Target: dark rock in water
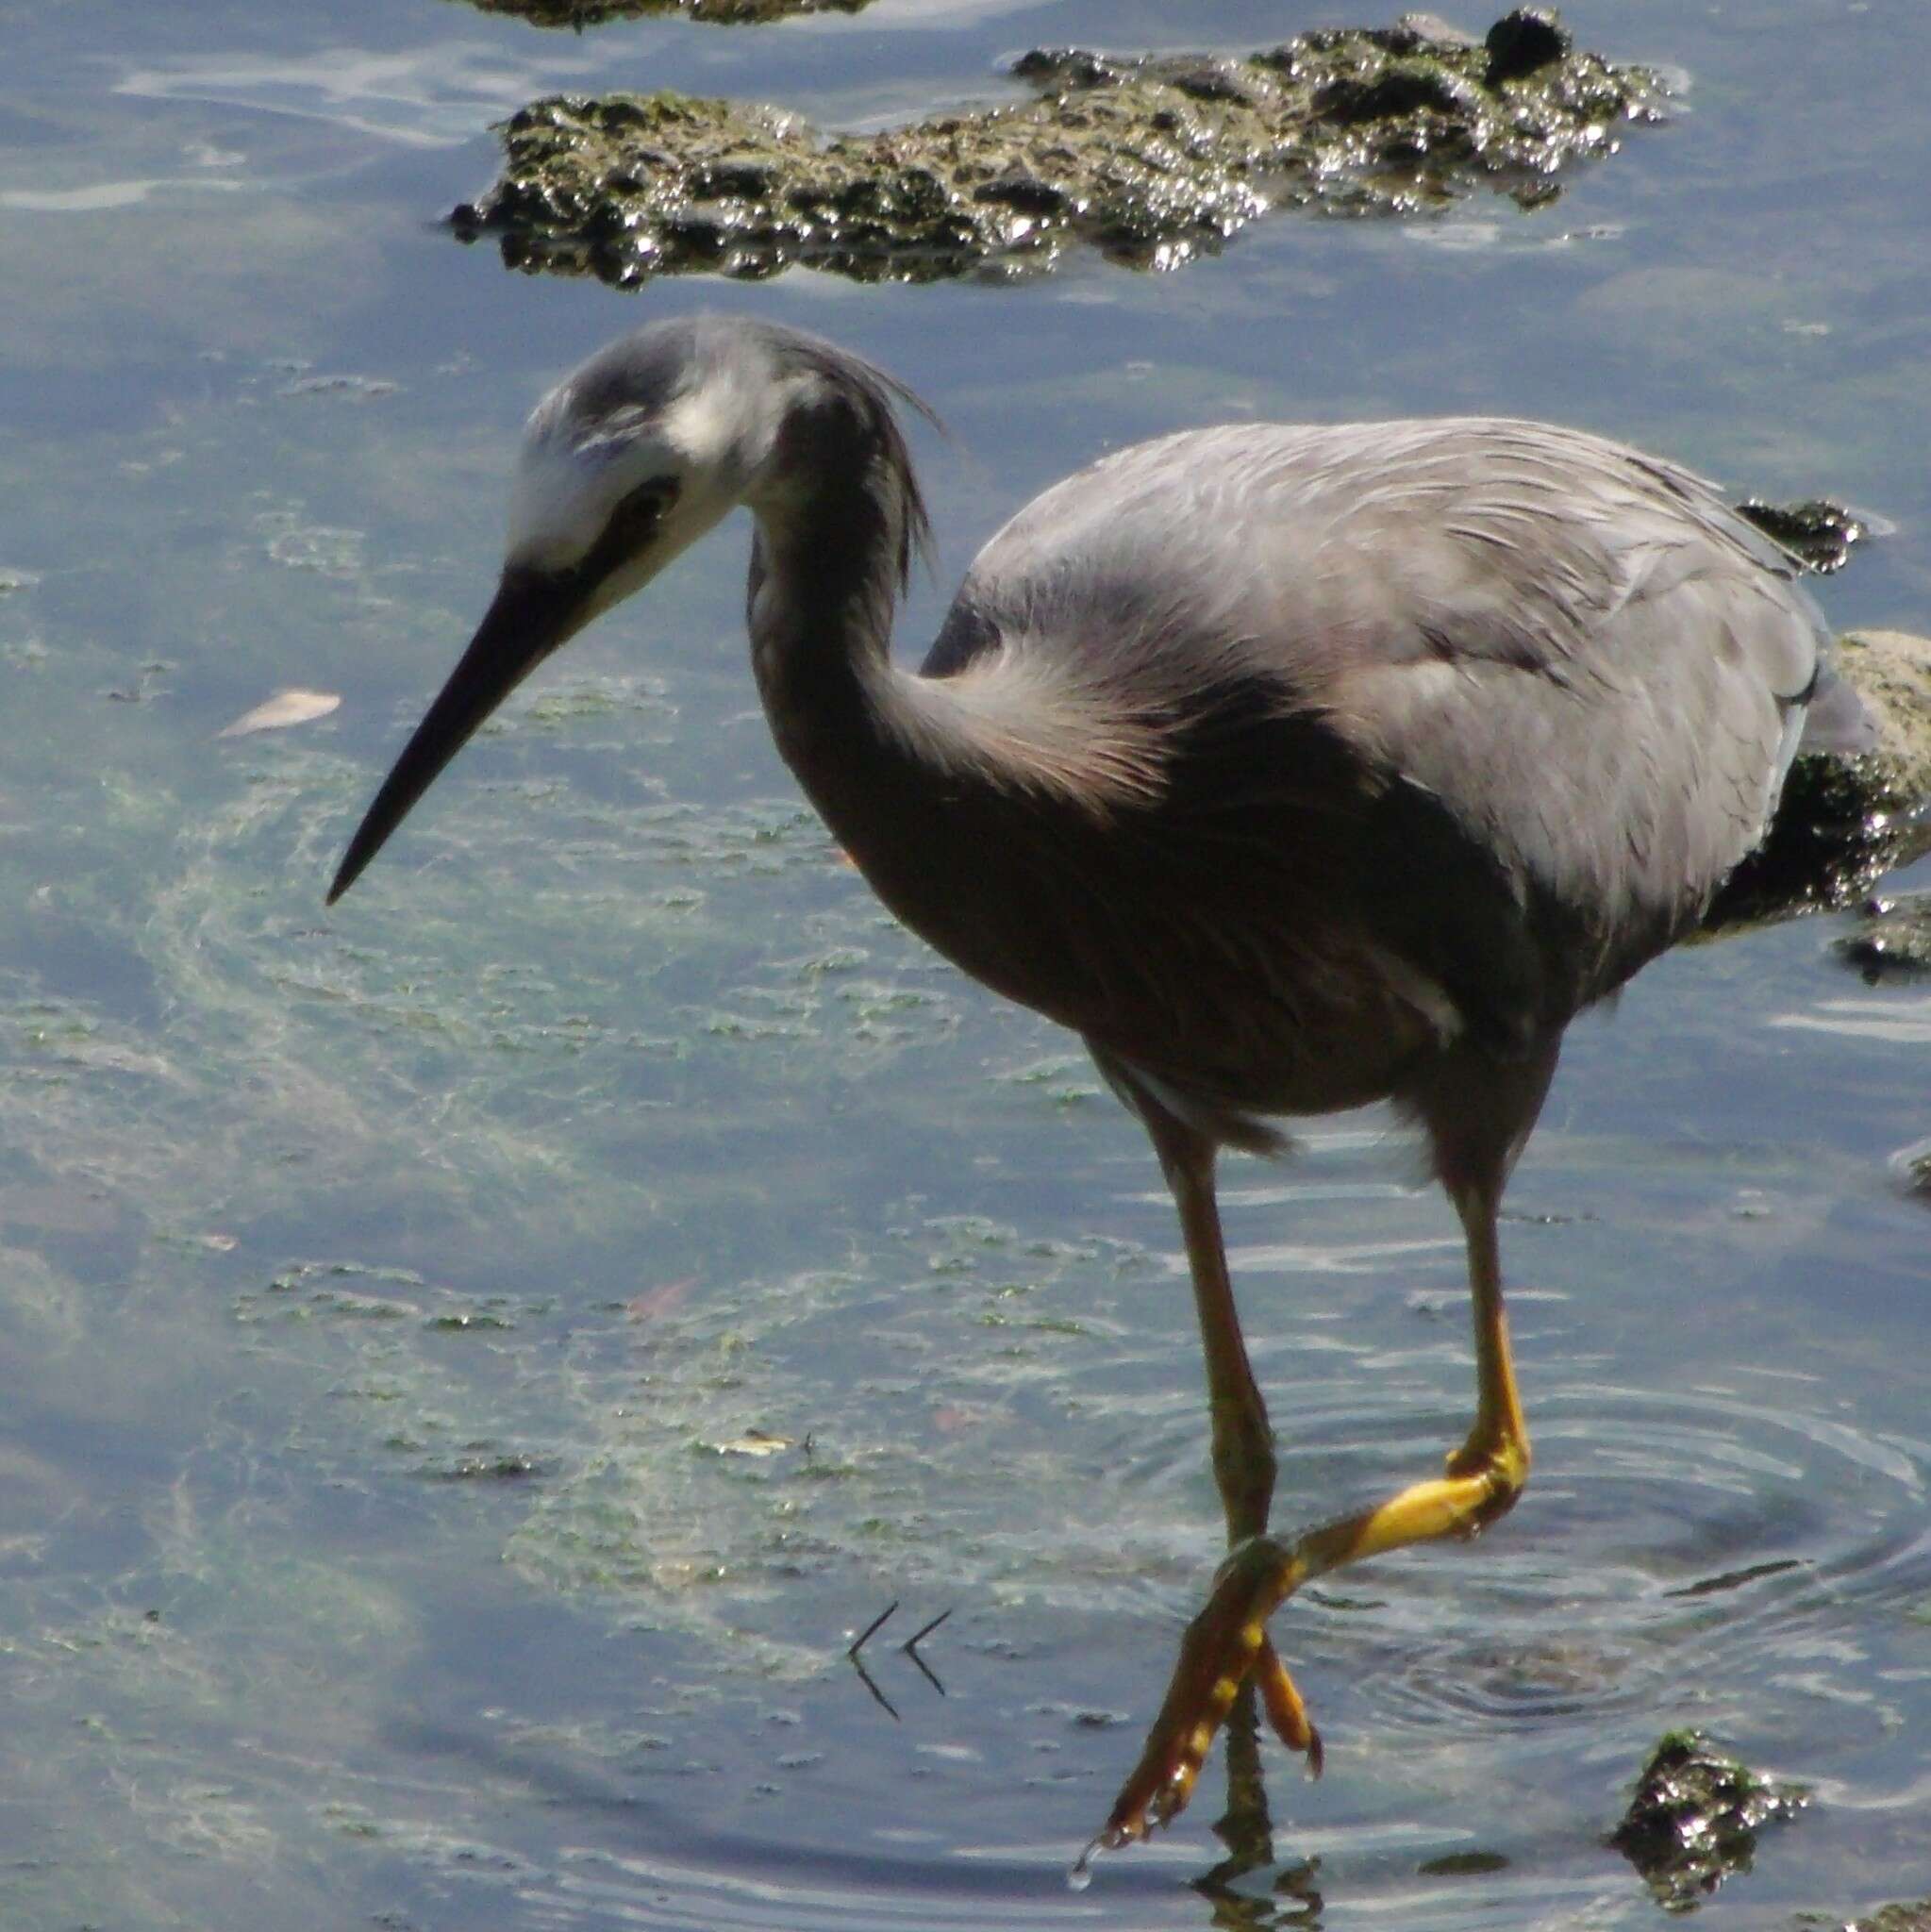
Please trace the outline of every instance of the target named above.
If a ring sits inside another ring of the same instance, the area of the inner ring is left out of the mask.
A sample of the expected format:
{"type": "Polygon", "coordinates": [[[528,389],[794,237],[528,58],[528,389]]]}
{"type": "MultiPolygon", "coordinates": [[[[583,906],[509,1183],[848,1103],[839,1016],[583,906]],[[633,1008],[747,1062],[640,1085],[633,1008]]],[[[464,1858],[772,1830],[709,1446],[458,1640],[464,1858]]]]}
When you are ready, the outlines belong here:
{"type": "Polygon", "coordinates": [[[1484,40],[1487,59],[1485,79],[1491,88],[1507,81],[1523,79],[1568,57],[1572,43],[1553,8],[1536,7],[1519,8],[1495,23],[1484,40]]]}
{"type": "Polygon", "coordinates": [[[1703,1734],[1692,1730],[1669,1734],[1660,1740],[1639,1779],[1628,1811],[1608,1840],[1642,1875],[1657,1902],[1670,1911],[1689,1910],[1734,1873],[1749,1871],[1761,1827],[1794,1817],[1808,1800],[1806,1788],[1764,1778],[1716,1751],[1703,1734]]]}
{"type": "Polygon", "coordinates": [[[1869,1916],[1853,1921],[1829,1921],[1835,1932],[1931,1932],[1931,1898],[1914,1903],[1903,1903],[1887,1906],[1869,1916]]]}
{"type": "Polygon", "coordinates": [[[1790,774],[1768,839],[1727,880],[1706,920],[1706,933],[1806,911],[1847,907],[1868,897],[1882,874],[1931,850],[1931,640],[1901,632],[1850,633],[1839,641],[1839,669],[1862,698],[1878,727],[1878,746],[1862,756],[1809,755],[1799,758],[1790,774]]]}
{"type": "Polygon", "coordinates": [[[1906,1146],[1891,1158],[1890,1164],[1900,1176],[1905,1191],[1916,1199],[1931,1205],[1931,1140],[1906,1146]]]}
{"type": "Polygon", "coordinates": [[[1420,14],[1384,29],[1322,29],[1249,56],[1114,56],[1080,50],[1038,50],[1014,66],[1034,98],[993,108],[946,113],[874,135],[830,138],[776,108],[673,94],[545,97],[504,123],[505,171],[487,194],[449,217],[462,240],[493,233],[511,267],[591,274],[624,287],[664,274],[707,270],[754,279],[798,262],[861,279],[918,281],[1045,269],[1076,242],[1135,268],[1173,268],[1218,248],[1254,219],[1285,206],[1356,216],[1434,212],[1484,187],[1532,208],[1556,197],[1562,169],[1615,149],[1624,126],[1660,119],[1664,89],[1656,75],[1575,50],[1546,8],[1512,12],[1483,43],[1420,14]]]}
{"type": "Polygon", "coordinates": [[[1473,118],[1480,112],[1481,87],[1475,82],[1444,69],[1439,61],[1419,58],[1411,60],[1390,60],[1366,76],[1340,75],[1324,86],[1312,103],[1315,113],[1337,127],[1353,127],[1431,113],[1447,118],[1473,118]]]}
{"type": "Polygon", "coordinates": [[[1811,499],[1779,507],[1753,498],[1736,507],[1740,514],[1799,558],[1810,569],[1821,574],[1832,574],[1847,563],[1852,548],[1872,535],[1868,525],[1849,509],[1823,499],[1811,499]]]}
{"type": "Polygon", "coordinates": [[[1858,926],[1834,942],[1834,951],[1873,985],[1888,980],[1910,980],[1931,975],[1931,892],[1920,892],[1887,900],[1873,900],[1867,908],[1867,916],[1858,926]]]}

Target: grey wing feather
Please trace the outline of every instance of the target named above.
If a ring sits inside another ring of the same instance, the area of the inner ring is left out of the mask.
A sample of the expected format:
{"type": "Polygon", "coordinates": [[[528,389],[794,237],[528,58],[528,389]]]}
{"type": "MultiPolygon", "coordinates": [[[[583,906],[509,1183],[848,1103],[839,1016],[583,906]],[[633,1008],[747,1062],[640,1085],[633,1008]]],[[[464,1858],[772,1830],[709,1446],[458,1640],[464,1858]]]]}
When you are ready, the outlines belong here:
{"type": "Polygon", "coordinates": [[[1552,924],[1567,984],[1549,991],[1567,1009],[1606,992],[1690,925],[1730,869],[1760,841],[1795,747],[1828,636],[1791,559],[1690,474],[1582,432],[1490,418],[1336,426],[1242,426],[1186,434],[1122,452],[1046,491],[992,539],[975,562],[926,672],[1027,672],[1035,687],[1060,678],[1088,708],[1155,718],[1217,686],[1271,687],[1280,712],[1319,717],[1385,786],[1427,800],[1505,873],[1514,897],[1552,924]]]}

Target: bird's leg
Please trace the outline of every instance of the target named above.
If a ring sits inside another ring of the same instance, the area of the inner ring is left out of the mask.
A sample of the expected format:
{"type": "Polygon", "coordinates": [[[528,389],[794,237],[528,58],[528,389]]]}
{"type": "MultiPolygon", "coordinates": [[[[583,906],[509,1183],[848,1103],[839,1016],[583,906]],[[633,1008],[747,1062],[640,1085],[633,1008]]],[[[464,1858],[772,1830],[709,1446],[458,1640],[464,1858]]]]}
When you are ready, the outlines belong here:
{"type": "MultiPolygon", "coordinates": [[[[1526,1476],[1530,1454],[1509,1355],[1494,1226],[1502,1174],[1452,1189],[1466,1231],[1474,1322],[1478,1391],[1476,1417],[1463,1446],[1449,1457],[1446,1475],[1412,1485],[1378,1505],[1329,1521],[1289,1540],[1255,1535],[1232,1550],[1205,1606],[1183,1638],[1176,1669],[1140,1760],[1122,1790],[1096,1845],[1116,1846],[1131,1842],[1183,1809],[1213,1736],[1249,1676],[1255,1674],[1271,1714],[1275,1673],[1285,1681],[1266,1635],[1266,1621],[1285,1599],[1316,1576],[1410,1543],[1445,1536],[1472,1537],[1513,1505],[1526,1476]]],[[[1275,1722],[1286,1737],[1307,1724],[1295,1696],[1275,1722]]]]}
{"type": "MultiPolygon", "coordinates": [[[[1225,1516],[1230,1550],[1238,1550],[1264,1535],[1277,1472],[1271,1424],[1246,1350],[1227,1266],[1214,1185],[1215,1143],[1137,1095],[1178,1212],[1202,1337],[1209,1402],[1213,1468],[1225,1516]]],[[[1264,1635],[1216,1707],[1214,1724],[1223,1723],[1238,1697],[1246,1701],[1250,1739],[1255,1695],[1282,1741],[1306,1755],[1315,1775],[1321,1768],[1322,1742],[1290,1674],[1264,1635]]],[[[1265,1804],[1259,1788],[1257,1757],[1253,1757],[1248,1778],[1230,1761],[1229,1820],[1253,1826],[1236,1834],[1259,1842],[1267,1837],[1265,1804]],[[1244,1798],[1250,1790],[1257,1802],[1257,1821],[1245,1819],[1244,1798]]],[[[1212,1733],[1208,1731],[1191,1758],[1173,1810],[1185,1802],[1212,1733]]]]}
{"type": "Polygon", "coordinates": [[[1214,1185],[1214,1144],[1174,1124],[1165,1122],[1153,1137],[1179,1214],[1203,1342],[1209,1403],[1213,1469],[1225,1514],[1230,1547],[1265,1531],[1276,1474],[1273,1434],[1264,1402],[1248,1357],[1227,1267],[1214,1185]]]}
{"type": "Polygon", "coordinates": [[[1227,1785],[1227,1808],[1212,1828],[1227,1849],[1228,1857],[1200,1882],[1207,1885],[1272,1866],[1274,1857],[1253,1685],[1242,1685],[1224,1727],[1223,1745],[1227,1785]]]}
{"type": "Polygon", "coordinates": [[[1472,1535],[1512,1507],[1525,1481],[1530,1462],[1528,1438],[1514,1374],[1502,1287],[1497,1229],[1499,1189],[1474,1185],[1456,1191],[1456,1204],[1465,1229],[1473,1305],[1477,1376],[1477,1412],[1464,1444],[1446,1457],[1449,1477],[1488,1477],[1491,1494],[1487,1511],[1462,1531],[1472,1535]]]}
{"type": "MultiPolygon", "coordinates": [[[[1152,1130],[1155,1143],[1178,1210],[1202,1336],[1208,1390],[1213,1467],[1225,1515],[1230,1550],[1265,1532],[1277,1472],[1272,1427],[1246,1349],[1227,1265],[1214,1184],[1214,1144],[1174,1123],[1165,1121],[1152,1130]]],[[[1320,1773],[1323,1744],[1291,1678],[1265,1638],[1251,1675],[1273,1727],[1290,1748],[1306,1754],[1314,1775],[1320,1773]]]]}

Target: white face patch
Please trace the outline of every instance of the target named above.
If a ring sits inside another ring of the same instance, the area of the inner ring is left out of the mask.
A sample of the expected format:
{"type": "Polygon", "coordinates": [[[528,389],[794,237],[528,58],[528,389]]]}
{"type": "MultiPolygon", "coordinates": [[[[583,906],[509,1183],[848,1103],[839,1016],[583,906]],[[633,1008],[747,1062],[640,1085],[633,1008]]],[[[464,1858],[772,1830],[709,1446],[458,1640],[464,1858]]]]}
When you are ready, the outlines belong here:
{"type": "Polygon", "coordinates": [[[555,573],[577,563],[601,537],[616,506],[640,485],[660,475],[682,476],[687,463],[642,410],[619,410],[594,421],[584,420],[567,383],[545,398],[529,419],[509,505],[507,558],[511,564],[555,573]]]}
{"type": "Polygon", "coordinates": [[[507,555],[508,563],[549,572],[565,570],[579,562],[602,536],[616,507],[641,485],[669,477],[677,485],[670,551],[679,549],[738,503],[775,433],[777,397],[747,396],[715,381],[684,391],[660,408],[623,407],[589,418],[571,382],[546,395],[529,419],[511,497],[507,555]]]}

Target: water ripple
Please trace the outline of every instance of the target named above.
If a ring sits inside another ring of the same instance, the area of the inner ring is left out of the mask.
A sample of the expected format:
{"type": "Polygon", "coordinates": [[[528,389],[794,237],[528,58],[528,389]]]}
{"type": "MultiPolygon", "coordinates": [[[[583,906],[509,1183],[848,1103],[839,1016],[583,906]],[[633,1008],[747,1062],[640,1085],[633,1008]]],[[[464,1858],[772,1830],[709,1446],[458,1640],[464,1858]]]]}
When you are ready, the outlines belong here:
{"type": "Polygon", "coordinates": [[[1668,1710],[1687,1688],[1704,1690],[1749,1659],[1749,1674],[1831,1696],[1831,1665],[1862,1660],[1860,1626],[1871,1615],[1918,1600],[1931,1582],[1931,1533],[1923,1526],[1931,1447],[1910,1439],[1866,1432],[1833,1419],[1713,1391],[1669,1392],[1574,1384],[1544,1395],[1538,1406],[1538,1473],[1519,1511],[1467,1563],[1403,1557],[1398,1586],[1381,1591],[1380,1658],[1369,1676],[1376,1724],[1440,1738],[1443,1724],[1477,1729],[1668,1710]]]}

